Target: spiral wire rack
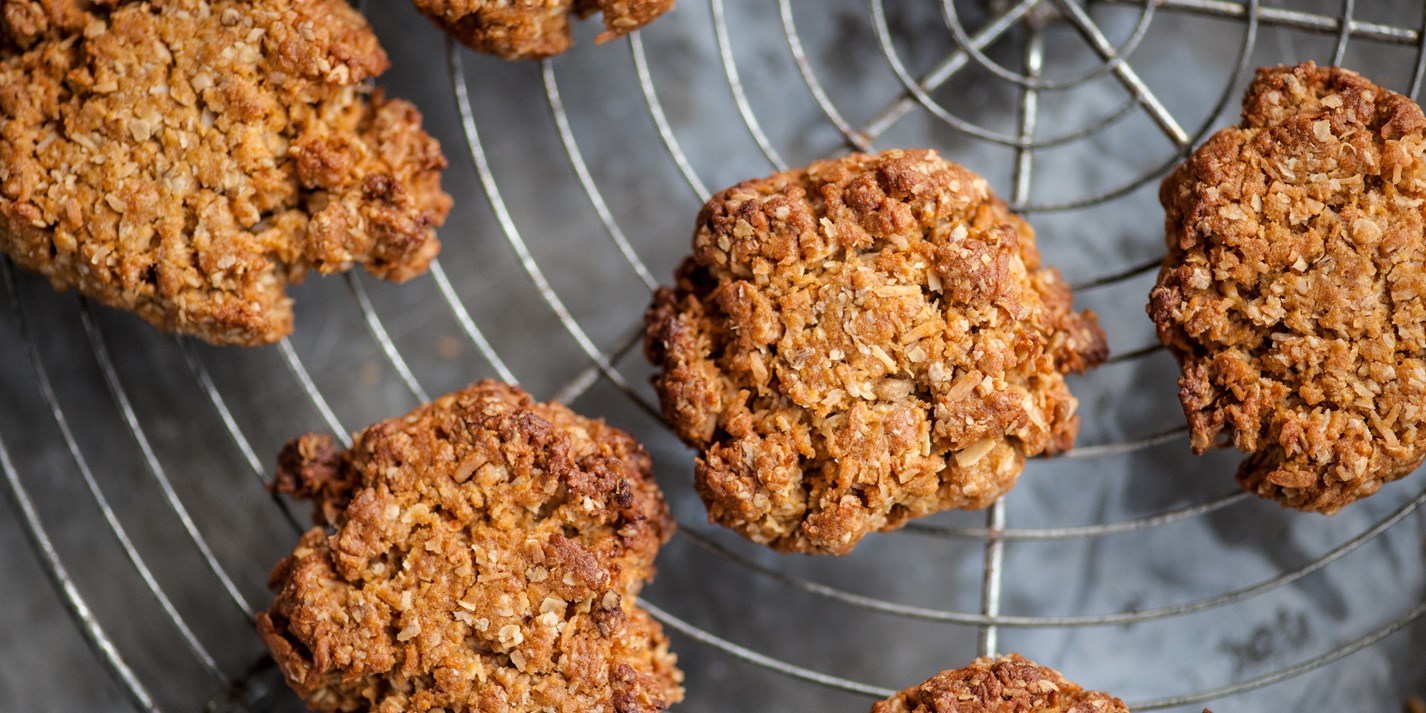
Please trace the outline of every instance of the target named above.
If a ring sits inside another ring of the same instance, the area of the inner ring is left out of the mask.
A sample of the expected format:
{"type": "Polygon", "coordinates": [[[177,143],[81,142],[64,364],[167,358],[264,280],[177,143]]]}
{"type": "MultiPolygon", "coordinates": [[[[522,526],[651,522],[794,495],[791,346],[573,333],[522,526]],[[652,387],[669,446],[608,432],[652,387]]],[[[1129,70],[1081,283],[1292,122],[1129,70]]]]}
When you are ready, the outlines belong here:
{"type": "MultiPolygon", "coordinates": [[[[1013,156],[1005,193],[1016,210],[1029,214],[1070,213],[1108,204],[1152,184],[1232,112],[1264,27],[1331,38],[1330,54],[1317,60],[1341,64],[1351,44],[1401,48],[1410,59],[1408,91],[1416,97],[1426,73],[1426,28],[1359,19],[1354,0],[1336,1],[1337,13],[1272,6],[1253,0],[1116,0],[1081,5],[1073,0],[1023,0],[970,7],[946,0],[936,10],[955,47],[924,69],[898,45],[894,7],[870,0],[863,13],[881,60],[899,84],[893,98],[863,122],[847,118],[798,27],[821,9],[811,0],[778,0],[774,14],[787,56],[802,86],[781,86],[781,92],[805,91],[842,150],[873,150],[900,121],[919,113],[961,137],[1001,147],[1013,156]],[[1131,59],[1162,16],[1211,18],[1238,29],[1229,76],[1200,125],[1186,128],[1137,71],[1131,59]],[[1083,194],[1036,200],[1032,191],[1041,154],[1097,136],[1132,116],[1146,117],[1170,146],[1163,160],[1083,194]],[[936,91],[972,69],[1014,88],[1014,125],[1008,130],[962,117],[936,91]],[[1078,128],[1046,126],[1045,96],[1094,82],[1116,84],[1124,100],[1078,128]],[[1047,32],[1066,29],[1098,60],[1059,78],[1046,73],[1047,32]],[[1116,44],[1093,14],[1134,12],[1116,44]]],[[[113,499],[112,462],[95,461],[87,432],[64,397],[46,338],[53,319],[34,315],[40,303],[74,300],[86,349],[138,464],[223,599],[249,622],[262,606],[213,543],[222,536],[184,495],[195,486],[175,477],[173,438],[154,436],[155,412],[129,370],[101,324],[112,317],[81,298],[52,296],[26,286],[8,261],[0,264],[9,319],[0,322],[0,356],[24,355],[41,409],[17,414],[25,422],[51,420],[68,463],[45,461],[48,472],[75,473],[74,493],[103,520],[79,516],[113,542],[163,619],[219,693],[206,703],[213,710],[265,710],[284,703],[270,665],[233,666],[199,622],[213,614],[176,600],[154,566],[168,555],[141,542],[113,499]]],[[[1001,651],[1004,631],[1127,627],[1229,607],[1302,582],[1387,533],[1426,504],[1426,490],[1400,497],[1385,514],[1320,552],[1254,581],[1186,601],[1105,613],[1049,616],[1004,614],[1006,546],[1020,542],[1094,541],[1202,518],[1254,499],[1235,490],[1131,516],[1070,526],[1011,527],[1005,498],[986,511],[983,524],[930,518],[883,538],[972,543],[978,550],[978,606],[961,609],[906,604],[798,574],[782,561],[681,516],[680,538],[753,577],[843,610],[974,630],[976,655],[1001,651]]],[[[660,418],[657,406],[620,364],[639,344],[642,328],[630,318],[614,340],[602,343],[581,322],[521,228],[490,158],[490,127],[478,118],[472,91],[472,62],[488,62],[448,41],[443,52],[461,145],[444,136],[453,165],[467,160],[500,235],[543,307],[576,347],[581,363],[556,389],[536,395],[573,404],[598,389],[611,389],[653,424],[660,418]]],[[[94,586],[81,583],[33,494],[36,478],[6,446],[19,423],[0,430],[0,472],[37,559],[79,630],[134,709],[171,709],[110,630],[114,619],[96,614],[94,586]]],[[[608,200],[615,189],[588,160],[560,81],[567,57],[537,67],[543,99],[570,173],[629,278],[650,291],[659,283],[608,200]]],[[[1253,675],[1129,703],[1134,710],[1182,709],[1277,684],[1339,661],[1415,624],[1426,612],[1419,590],[1412,605],[1312,656],[1283,661],[1253,675]]],[[[859,696],[883,697],[926,676],[906,675],[888,687],[792,662],[674,614],[653,590],[642,604],[675,635],[680,654],[695,647],[795,680],[859,696]]],[[[262,493],[269,461],[234,411],[243,386],[210,371],[215,360],[245,359],[178,338],[161,346],[181,359],[194,387],[237,455],[216,457],[222,468],[242,470],[251,492],[262,493]]],[[[706,0],[715,56],[740,126],[765,160],[762,172],[789,168],[758,110],[732,15],[742,8],[728,0],[706,0]]],[[[655,57],[639,33],[621,41],[639,93],[634,99],[657,135],[663,162],[671,163],[693,201],[707,200],[710,185],[690,157],[658,82],[655,57]]],[[[431,396],[362,276],[342,278],[384,373],[393,375],[408,407],[431,396]]],[[[463,341],[482,361],[481,373],[519,384],[448,269],[439,260],[431,265],[430,286],[463,341]]],[[[345,444],[357,422],[342,418],[294,341],[284,340],[275,349],[299,402],[345,444]]],[[[1072,450],[1067,459],[1100,461],[1182,441],[1187,429],[1178,426],[1072,450]]],[[[1159,264],[1153,257],[1078,280],[1082,292],[1143,279],[1159,264]]],[[[291,542],[301,530],[301,515],[276,496],[270,498],[291,542]]],[[[1157,346],[1118,350],[1110,364],[1133,364],[1159,353],[1157,346]]],[[[618,45],[593,50],[598,62],[615,62],[618,45]]],[[[928,672],[970,659],[970,651],[961,652],[928,672]]],[[[1156,218],[1141,240],[1158,244],[1156,218]]]]}

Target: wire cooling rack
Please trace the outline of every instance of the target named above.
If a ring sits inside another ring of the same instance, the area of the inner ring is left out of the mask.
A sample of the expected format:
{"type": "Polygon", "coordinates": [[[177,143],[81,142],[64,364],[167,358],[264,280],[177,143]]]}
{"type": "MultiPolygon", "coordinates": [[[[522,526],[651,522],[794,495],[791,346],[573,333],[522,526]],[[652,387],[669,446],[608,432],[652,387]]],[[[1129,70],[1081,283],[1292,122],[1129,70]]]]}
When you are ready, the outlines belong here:
{"type": "Polygon", "coordinates": [[[340,435],[481,377],[503,378],[629,429],[650,447],[681,528],[643,602],[671,633],[689,682],[685,710],[865,710],[868,701],[989,652],[1020,651],[1084,683],[1123,695],[1135,710],[1397,710],[1426,677],[1420,481],[1406,479],[1334,519],[1288,513],[1232,487],[1233,454],[1188,457],[1170,358],[1155,346],[1142,307],[1162,246],[1155,180],[1212,130],[1231,121],[1252,66],[1309,59],[1352,67],[1415,97],[1426,69],[1422,3],[1339,0],[1274,5],[1234,0],[952,2],[684,0],[676,12],[629,39],[596,48],[586,27],[574,52],[545,63],[506,64],[454,47],[400,2],[367,9],[397,65],[381,84],[420,103],[452,163],[444,184],[458,201],[430,276],[397,288],[354,275],[298,287],[298,333],[270,350],[217,349],[162,335],[0,264],[0,469],[13,506],[0,545],[7,609],[0,619],[0,706],[6,709],[299,710],[251,632],[252,615],[266,604],[265,572],[294,542],[306,515],[262,490],[281,442],[307,429],[340,435]],[[642,305],[687,249],[692,217],[712,188],[847,150],[929,145],[982,173],[1039,228],[1041,251],[1078,286],[1077,303],[1099,310],[1116,352],[1109,365],[1074,382],[1084,420],[1081,445],[1063,458],[1032,463],[1016,491],[985,513],[946,513],[867,540],[847,559],[778,556],[702,523],[687,454],[661,426],[637,349],[642,305]]]}

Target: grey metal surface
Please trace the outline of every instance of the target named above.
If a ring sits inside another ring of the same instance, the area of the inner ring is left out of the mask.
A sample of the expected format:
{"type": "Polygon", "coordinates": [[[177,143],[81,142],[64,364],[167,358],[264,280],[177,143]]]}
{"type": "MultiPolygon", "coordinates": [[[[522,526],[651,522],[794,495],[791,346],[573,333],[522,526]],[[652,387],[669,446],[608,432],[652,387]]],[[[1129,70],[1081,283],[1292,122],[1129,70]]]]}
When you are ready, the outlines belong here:
{"type": "Polygon", "coordinates": [[[457,199],[434,274],[398,288],[362,277],[320,279],[298,288],[297,334],[280,346],[259,350],[214,349],[155,333],[133,318],[50,291],[39,278],[0,268],[0,480],[11,495],[0,506],[0,710],[301,709],[263,662],[249,614],[266,603],[265,572],[293,543],[298,522],[261,489],[279,444],[303,430],[347,432],[481,377],[505,377],[632,431],[649,447],[683,532],[664,552],[646,600],[665,621],[688,678],[687,711],[866,710],[870,694],[911,684],[986,650],[1018,651],[1149,709],[1239,711],[1292,710],[1394,711],[1426,687],[1424,487],[1417,474],[1333,518],[1291,513],[1233,490],[1234,454],[1188,455],[1170,360],[1154,343],[1142,307],[1161,244],[1156,177],[1203,134],[1232,120],[1247,67],[1282,61],[1339,61],[1403,92],[1421,83],[1421,2],[1163,0],[1152,6],[1121,0],[1080,5],[1068,0],[944,4],[903,0],[690,0],[633,39],[596,47],[586,27],[574,51],[549,63],[509,64],[452,48],[404,2],[389,0],[366,8],[396,65],[380,84],[418,102],[452,162],[444,185],[457,199]],[[1005,504],[985,513],[948,513],[866,541],[846,559],[777,556],[706,525],[690,483],[690,456],[657,422],[634,332],[653,281],[665,280],[686,250],[693,217],[707,190],[853,147],[930,146],[988,176],[1000,192],[1031,213],[1045,257],[1082,288],[1078,302],[1100,312],[1117,359],[1073,383],[1085,418],[1079,448],[1067,458],[1033,463],[1005,504]]]}

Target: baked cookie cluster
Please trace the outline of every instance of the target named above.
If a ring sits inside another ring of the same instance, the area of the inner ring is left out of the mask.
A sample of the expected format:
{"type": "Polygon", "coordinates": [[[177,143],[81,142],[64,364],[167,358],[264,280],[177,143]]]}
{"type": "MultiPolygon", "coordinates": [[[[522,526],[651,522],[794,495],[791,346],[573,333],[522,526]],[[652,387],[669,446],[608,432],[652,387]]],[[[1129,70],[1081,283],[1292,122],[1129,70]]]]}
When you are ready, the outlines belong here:
{"type": "Polygon", "coordinates": [[[1183,365],[1180,394],[1196,453],[1227,442],[1248,454],[1236,476],[1245,489],[1297,509],[1331,513],[1419,467],[1424,457],[1422,428],[1426,421],[1426,217],[1426,120],[1416,103],[1348,71],[1309,64],[1261,69],[1245,95],[1241,124],[1218,132],[1165,180],[1161,188],[1169,249],[1148,307],[1161,340],[1183,365]]]}
{"type": "Polygon", "coordinates": [[[1088,691],[1064,678],[1059,672],[1036,664],[1016,654],[1000,658],[983,657],[963,668],[943,672],[922,683],[874,705],[870,713],[1130,713],[1121,699],[1097,691],[1088,691]]]}
{"type": "Polygon", "coordinates": [[[516,387],[485,381],[358,433],[350,451],[338,451],[326,436],[307,436],[290,443],[281,456],[277,488],[314,501],[317,524],[270,576],[277,598],[257,623],[288,681],[314,711],[411,711],[658,711],[682,699],[681,677],[660,627],[635,602],[642,585],[653,576],[653,558],[674,529],[644,450],[619,430],[578,416],[559,404],[538,404],[516,387]]]}
{"type": "Polygon", "coordinates": [[[58,289],[74,289],[113,307],[130,310],[162,329],[198,336],[217,344],[259,345],[275,342],[292,330],[292,308],[284,288],[310,272],[334,273],[360,265],[379,277],[400,282],[424,271],[438,249],[434,228],[444,221],[452,201],[438,187],[445,160],[414,107],[361,84],[386,70],[389,62],[367,22],[342,0],[145,0],[86,3],[80,0],[8,0],[0,3],[0,250],[22,266],[43,273],[58,289]]]}
{"type": "Polygon", "coordinates": [[[472,49],[507,59],[533,59],[550,57],[566,51],[572,44],[571,24],[574,18],[584,19],[596,13],[602,13],[605,30],[596,37],[596,42],[603,42],[623,36],[642,27],[673,8],[675,0],[414,0],[415,6],[437,24],[472,49]]]}
{"type": "Polygon", "coordinates": [[[838,554],[850,551],[862,537],[947,508],[984,508],[1012,487],[1028,456],[1057,453],[1071,447],[1079,420],[1063,374],[1088,369],[1105,359],[1106,345],[1093,313],[1072,311],[1070,290],[1055,270],[1041,266],[1032,228],[992,195],[984,179],[930,151],[896,151],[853,155],[739,184],[714,195],[698,216],[693,255],[679,267],[674,288],[659,290],[646,316],[646,354],[661,370],[654,380],[665,416],[679,436],[698,451],[695,483],[713,521],[780,550],[838,554]]]}

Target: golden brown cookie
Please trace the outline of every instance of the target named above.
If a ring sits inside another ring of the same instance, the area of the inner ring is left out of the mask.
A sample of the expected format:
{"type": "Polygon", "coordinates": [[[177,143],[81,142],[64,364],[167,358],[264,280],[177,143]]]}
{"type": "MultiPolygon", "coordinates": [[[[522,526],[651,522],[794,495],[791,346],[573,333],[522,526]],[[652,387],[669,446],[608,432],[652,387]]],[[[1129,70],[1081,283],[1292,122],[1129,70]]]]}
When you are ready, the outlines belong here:
{"type": "Polygon", "coordinates": [[[682,699],[681,677],[661,628],[635,602],[642,585],[652,577],[654,556],[674,529],[644,450],[626,434],[600,422],[582,418],[557,403],[539,404],[517,387],[485,381],[358,433],[350,451],[338,451],[326,436],[307,436],[289,443],[281,457],[275,488],[315,500],[317,524],[270,576],[277,600],[258,619],[259,630],[291,685],[315,711],[410,711],[658,711],[682,699]]]}
{"type": "Polygon", "coordinates": [[[585,18],[596,12],[602,13],[606,29],[595,40],[601,43],[637,30],[673,8],[676,0],[414,0],[416,6],[439,26],[473,49],[507,59],[545,58],[562,53],[572,45],[571,17],[585,18]]]}
{"type": "Polygon", "coordinates": [[[1055,670],[1037,665],[1016,654],[1000,658],[979,658],[967,667],[943,672],[922,683],[874,705],[870,713],[1129,713],[1128,709],[1120,699],[1101,692],[1089,691],[1067,680],[1055,670]]]}
{"type": "Polygon", "coordinates": [[[434,230],[446,217],[451,201],[438,187],[445,160],[436,141],[422,131],[418,110],[360,84],[385,70],[389,62],[365,20],[341,0],[158,0],[99,2],[76,0],[0,0],[0,249],[22,266],[45,274],[58,290],[72,288],[109,305],[135,312],[160,328],[199,336],[213,343],[255,345],[274,342],[291,331],[292,309],[284,288],[310,271],[333,274],[360,264],[376,276],[400,282],[424,271],[438,249],[434,230]]]}
{"type": "Polygon", "coordinates": [[[1180,395],[1197,454],[1228,443],[1249,454],[1238,470],[1238,481],[1248,490],[1302,510],[1331,513],[1419,467],[1425,454],[1421,431],[1426,422],[1426,240],[1426,170],[1423,113],[1416,104],[1349,71],[1309,64],[1261,69],[1245,95],[1241,125],[1218,132],[1163,182],[1160,195],[1166,210],[1168,252],[1148,306],[1160,338],[1181,363],[1180,395]]]}
{"type": "Polygon", "coordinates": [[[893,529],[914,518],[945,509],[985,507],[1013,486],[1027,456],[1069,449],[1079,424],[1062,374],[1095,366],[1106,356],[1105,340],[1092,313],[1072,312],[1070,290],[1055,270],[1040,265],[1031,227],[1009,211],[979,176],[928,151],[890,151],[877,155],[854,155],[740,184],[715,194],[698,217],[693,255],[678,269],[675,288],[659,290],[646,316],[646,354],[662,371],[654,378],[665,416],[682,439],[698,450],[695,482],[713,521],[780,550],[844,554],[869,532],[893,529]]]}

